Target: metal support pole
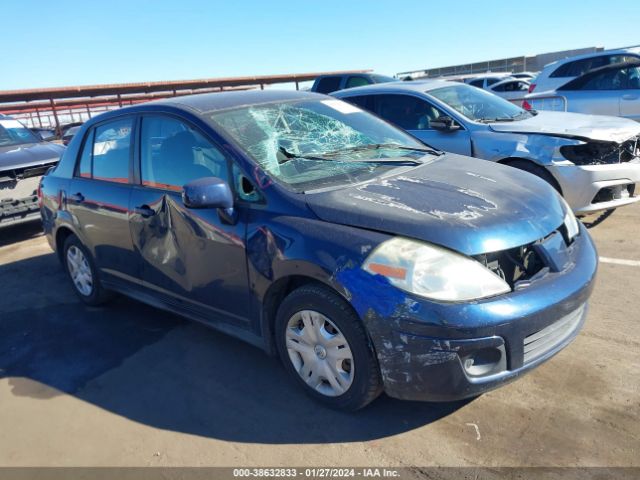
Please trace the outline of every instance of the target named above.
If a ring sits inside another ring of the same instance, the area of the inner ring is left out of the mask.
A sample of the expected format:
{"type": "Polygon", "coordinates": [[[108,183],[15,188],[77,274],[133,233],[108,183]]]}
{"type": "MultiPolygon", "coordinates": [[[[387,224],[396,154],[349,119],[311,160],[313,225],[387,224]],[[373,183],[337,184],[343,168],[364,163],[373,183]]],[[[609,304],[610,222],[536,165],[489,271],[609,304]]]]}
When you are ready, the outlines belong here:
{"type": "Polygon", "coordinates": [[[299,90],[299,82],[297,81],[295,82],[296,88],[296,90],[299,90]]]}
{"type": "Polygon", "coordinates": [[[118,101],[119,107],[122,107],[123,106],[121,96],[120,94],[117,94],[118,101]]]}
{"type": "Polygon", "coordinates": [[[39,127],[42,128],[42,122],[40,114],[39,109],[36,108],[36,114],[38,119],[39,127]]]}
{"type": "Polygon", "coordinates": [[[54,119],[55,122],[56,132],[57,135],[61,136],[62,134],[61,128],[57,113],[55,104],[53,98],[49,99],[54,119]]]}

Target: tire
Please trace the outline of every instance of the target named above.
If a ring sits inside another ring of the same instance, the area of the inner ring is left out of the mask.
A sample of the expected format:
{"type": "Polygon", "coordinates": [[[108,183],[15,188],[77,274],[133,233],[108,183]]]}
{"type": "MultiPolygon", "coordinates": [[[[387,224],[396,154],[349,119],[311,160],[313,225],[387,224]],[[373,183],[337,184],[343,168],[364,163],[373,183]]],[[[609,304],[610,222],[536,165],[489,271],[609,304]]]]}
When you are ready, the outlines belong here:
{"type": "Polygon", "coordinates": [[[75,235],[69,235],[64,244],[63,249],[63,262],[65,270],[77,295],[85,304],[93,306],[100,305],[111,299],[112,293],[104,288],[101,283],[92,256],[86,248],[75,235]],[[89,279],[85,274],[83,280],[79,279],[78,271],[89,275],[89,279]]]}
{"type": "Polygon", "coordinates": [[[562,192],[560,186],[555,178],[544,168],[533,163],[529,161],[516,159],[505,163],[506,165],[525,171],[534,175],[544,180],[558,191],[562,196],[562,192]]]}
{"type": "Polygon", "coordinates": [[[285,368],[294,379],[310,396],[332,408],[349,411],[358,410],[373,401],[383,390],[378,363],[362,323],[349,304],[327,287],[313,284],[303,286],[290,293],[281,304],[277,312],[275,328],[276,344],[280,358],[285,368]]]}

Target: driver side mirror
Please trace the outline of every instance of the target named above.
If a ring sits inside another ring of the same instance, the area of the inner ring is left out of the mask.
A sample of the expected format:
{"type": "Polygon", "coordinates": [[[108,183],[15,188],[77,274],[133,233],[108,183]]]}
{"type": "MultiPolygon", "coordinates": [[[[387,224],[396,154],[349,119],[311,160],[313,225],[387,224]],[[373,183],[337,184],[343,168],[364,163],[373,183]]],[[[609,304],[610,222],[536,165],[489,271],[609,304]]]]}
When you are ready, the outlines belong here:
{"type": "Polygon", "coordinates": [[[460,125],[455,122],[450,116],[443,115],[435,119],[429,119],[429,127],[435,130],[451,132],[451,131],[455,131],[461,129],[460,125]]]}
{"type": "Polygon", "coordinates": [[[204,177],[192,181],[184,185],[182,195],[183,202],[186,207],[192,209],[201,209],[212,208],[219,209],[223,219],[229,223],[235,223],[235,212],[233,207],[234,203],[233,195],[229,186],[224,180],[216,177],[204,177]]]}

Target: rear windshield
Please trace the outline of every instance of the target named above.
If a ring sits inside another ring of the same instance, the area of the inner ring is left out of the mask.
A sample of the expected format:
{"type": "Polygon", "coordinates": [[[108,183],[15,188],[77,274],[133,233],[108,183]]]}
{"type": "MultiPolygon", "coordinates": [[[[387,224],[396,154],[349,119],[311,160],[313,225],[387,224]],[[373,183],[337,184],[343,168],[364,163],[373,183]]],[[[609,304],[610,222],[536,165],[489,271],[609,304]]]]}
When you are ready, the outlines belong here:
{"type": "Polygon", "coordinates": [[[28,129],[15,119],[0,119],[0,147],[40,142],[40,140],[28,129]]]}
{"type": "Polygon", "coordinates": [[[405,133],[355,106],[336,99],[296,101],[247,106],[213,113],[210,118],[224,131],[269,175],[297,191],[303,191],[336,185],[358,183],[381,174],[399,166],[386,163],[367,163],[357,160],[416,158],[424,156],[425,146],[405,133]]]}

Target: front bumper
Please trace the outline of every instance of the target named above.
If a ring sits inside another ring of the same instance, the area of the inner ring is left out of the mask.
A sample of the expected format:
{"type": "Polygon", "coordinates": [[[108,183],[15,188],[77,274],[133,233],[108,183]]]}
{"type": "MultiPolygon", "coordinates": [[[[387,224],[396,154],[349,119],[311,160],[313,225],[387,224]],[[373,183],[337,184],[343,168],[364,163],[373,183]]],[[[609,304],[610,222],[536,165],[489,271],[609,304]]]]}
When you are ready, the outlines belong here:
{"type": "Polygon", "coordinates": [[[435,303],[410,295],[405,295],[400,308],[396,308],[392,314],[383,316],[370,309],[364,318],[377,354],[386,393],[390,396],[406,400],[449,401],[474,396],[508,383],[555,355],[573,340],[580,330],[586,317],[588,299],[593,288],[597,265],[597,254],[590,238],[582,226],[581,233],[568,249],[571,261],[564,271],[547,273],[526,287],[508,294],[470,303],[435,303]]]}
{"type": "Polygon", "coordinates": [[[0,182],[0,227],[39,219],[40,215],[37,194],[37,188],[41,176],[22,179],[13,179],[7,178],[0,182]]]}
{"type": "Polygon", "coordinates": [[[640,159],[637,158],[631,161],[617,164],[588,165],[556,164],[548,167],[560,185],[564,197],[576,214],[587,214],[607,209],[616,208],[640,201],[640,196],[636,184],[640,183],[640,159]],[[602,195],[610,191],[612,195],[602,195]]]}

